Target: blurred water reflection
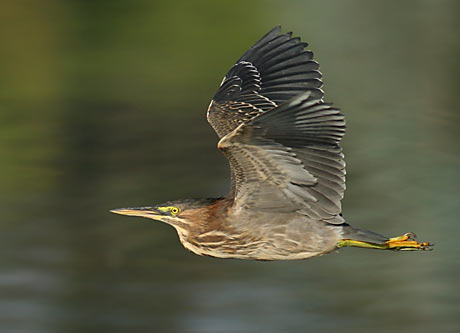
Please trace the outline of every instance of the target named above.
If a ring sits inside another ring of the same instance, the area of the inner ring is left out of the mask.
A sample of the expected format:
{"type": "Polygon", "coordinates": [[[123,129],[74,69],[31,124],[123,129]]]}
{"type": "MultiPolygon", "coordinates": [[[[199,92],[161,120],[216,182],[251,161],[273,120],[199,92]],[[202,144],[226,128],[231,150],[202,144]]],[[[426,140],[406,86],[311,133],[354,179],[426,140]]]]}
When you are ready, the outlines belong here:
{"type": "Polygon", "coordinates": [[[363,1],[290,2],[290,6],[272,1],[232,2],[122,2],[41,1],[37,2],[4,2],[0,5],[1,21],[0,132],[0,249],[0,332],[61,332],[174,331],[178,332],[289,331],[371,330],[382,332],[409,326],[411,330],[457,332],[460,328],[460,264],[458,260],[460,173],[460,122],[458,98],[459,10],[457,1],[368,3],[363,1]],[[325,75],[326,99],[343,108],[349,128],[343,144],[348,162],[348,184],[343,213],[352,223],[390,235],[415,230],[421,238],[437,243],[436,250],[429,253],[385,253],[352,249],[307,261],[263,263],[201,258],[182,250],[174,231],[167,226],[108,214],[110,208],[144,204],[182,197],[219,196],[228,190],[228,162],[215,149],[216,137],[205,120],[205,110],[224,73],[254,40],[278,23],[310,43],[325,75]]]}

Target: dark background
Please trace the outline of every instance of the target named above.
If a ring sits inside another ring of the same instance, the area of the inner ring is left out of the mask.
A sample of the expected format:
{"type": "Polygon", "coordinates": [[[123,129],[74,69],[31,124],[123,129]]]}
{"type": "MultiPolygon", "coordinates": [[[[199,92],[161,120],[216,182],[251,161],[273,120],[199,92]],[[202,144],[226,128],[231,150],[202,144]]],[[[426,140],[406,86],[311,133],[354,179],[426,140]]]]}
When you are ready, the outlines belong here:
{"type": "Polygon", "coordinates": [[[108,332],[129,331],[186,332],[375,331],[406,330],[422,332],[460,332],[460,264],[459,260],[460,134],[459,87],[460,26],[458,1],[85,1],[2,1],[0,8],[0,332],[108,332]],[[259,37],[278,24],[308,42],[324,74],[326,101],[333,102],[346,114],[348,131],[343,143],[348,168],[344,215],[350,223],[392,236],[413,230],[421,240],[436,243],[435,252],[400,253],[350,249],[305,261],[281,262],[255,262],[198,257],[181,248],[174,230],[164,224],[109,214],[111,208],[148,205],[176,198],[217,196],[227,193],[229,172],[226,160],[216,149],[217,138],[205,119],[206,108],[227,70],[259,37]]]}

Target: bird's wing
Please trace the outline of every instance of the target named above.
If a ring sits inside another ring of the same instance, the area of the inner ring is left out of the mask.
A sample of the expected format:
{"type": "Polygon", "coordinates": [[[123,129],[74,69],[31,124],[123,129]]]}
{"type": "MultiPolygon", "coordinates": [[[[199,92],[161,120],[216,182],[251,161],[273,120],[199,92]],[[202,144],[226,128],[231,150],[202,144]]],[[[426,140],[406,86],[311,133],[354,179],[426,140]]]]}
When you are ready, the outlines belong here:
{"type": "Polygon", "coordinates": [[[247,121],[258,115],[271,109],[297,95],[306,91],[310,91],[312,96],[323,98],[321,75],[318,63],[313,60],[313,53],[303,49],[308,45],[300,41],[300,38],[291,38],[292,33],[281,34],[281,27],[276,27],[264,36],[241,57],[225,76],[219,89],[208,107],[207,116],[208,121],[214,129],[220,138],[229,133],[242,123],[247,121]]]}
{"type": "Polygon", "coordinates": [[[234,203],[232,209],[237,210],[244,209],[257,210],[298,211],[315,220],[328,220],[332,223],[339,223],[343,221],[337,217],[341,210],[341,201],[345,188],[345,165],[339,143],[345,132],[345,120],[339,110],[324,102],[308,91],[271,110],[261,114],[247,122],[241,124],[219,141],[218,147],[228,158],[234,177],[234,203]]]}

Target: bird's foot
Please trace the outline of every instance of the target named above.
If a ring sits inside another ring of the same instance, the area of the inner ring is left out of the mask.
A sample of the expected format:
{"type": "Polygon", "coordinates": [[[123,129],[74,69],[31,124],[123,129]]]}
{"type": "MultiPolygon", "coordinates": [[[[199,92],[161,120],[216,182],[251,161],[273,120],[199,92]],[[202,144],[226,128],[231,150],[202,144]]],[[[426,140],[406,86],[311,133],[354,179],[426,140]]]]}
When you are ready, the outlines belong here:
{"type": "Polygon", "coordinates": [[[420,243],[415,240],[416,236],[414,233],[407,233],[401,236],[390,238],[384,243],[375,243],[364,241],[348,239],[343,239],[337,243],[337,248],[346,247],[357,247],[374,249],[387,250],[403,251],[426,250],[432,250],[433,244],[426,242],[422,242],[420,243]]]}
{"type": "Polygon", "coordinates": [[[404,250],[408,251],[417,250],[432,250],[433,244],[426,242],[418,242],[415,240],[416,236],[414,233],[407,233],[403,235],[391,238],[386,242],[387,249],[396,250],[404,250]]]}

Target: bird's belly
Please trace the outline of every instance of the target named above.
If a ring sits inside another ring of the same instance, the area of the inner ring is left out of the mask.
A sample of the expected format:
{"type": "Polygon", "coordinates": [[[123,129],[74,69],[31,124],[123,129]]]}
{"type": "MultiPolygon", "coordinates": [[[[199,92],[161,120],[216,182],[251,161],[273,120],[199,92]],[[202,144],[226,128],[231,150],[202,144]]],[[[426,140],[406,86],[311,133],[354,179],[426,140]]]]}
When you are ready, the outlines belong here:
{"type": "Polygon", "coordinates": [[[212,242],[183,242],[184,247],[197,254],[223,258],[231,258],[265,260],[287,260],[304,259],[328,253],[336,249],[336,244],[342,237],[342,228],[319,221],[312,221],[296,214],[274,218],[267,215],[265,222],[251,223],[251,219],[246,223],[241,223],[232,233],[228,233],[220,239],[214,237],[212,242]]]}
{"type": "Polygon", "coordinates": [[[267,235],[261,245],[254,254],[255,259],[266,260],[289,260],[304,259],[325,254],[330,252],[336,249],[336,245],[340,238],[337,227],[329,227],[325,225],[321,228],[317,226],[304,226],[300,228],[292,228],[286,227],[285,232],[280,233],[275,230],[267,235]]]}

